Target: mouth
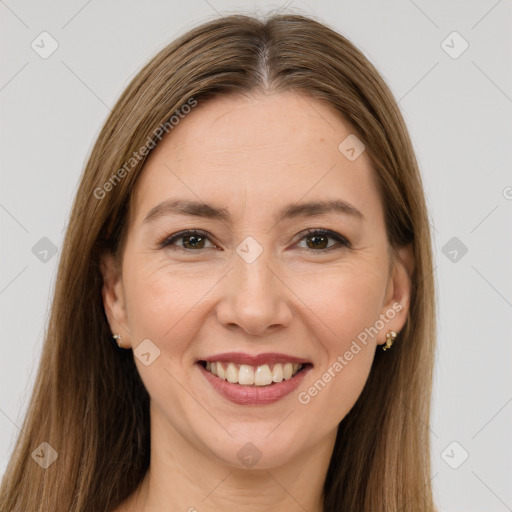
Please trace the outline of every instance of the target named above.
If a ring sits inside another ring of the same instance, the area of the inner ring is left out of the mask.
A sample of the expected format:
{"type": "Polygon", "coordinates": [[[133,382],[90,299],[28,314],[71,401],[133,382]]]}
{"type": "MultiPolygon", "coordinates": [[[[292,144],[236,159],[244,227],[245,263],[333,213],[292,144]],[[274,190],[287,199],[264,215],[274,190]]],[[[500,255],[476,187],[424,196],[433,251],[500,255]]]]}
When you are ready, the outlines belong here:
{"type": "Polygon", "coordinates": [[[198,362],[205,370],[219,379],[232,384],[237,384],[243,386],[263,387],[270,386],[292,379],[300,372],[311,366],[311,363],[294,363],[290,362],[282,363],[268,363],[256,366],[247,364],[239,364],[234,362],[216,361],[207,361],[203,360],[198,362]]]}
{"type": "Polygon", "coordinates": [[[306,360],[281,354],[262,354],[255,356],[242,353],[227,353],[209,357],[196,361],[196,365],[208,383],[222,396],[235,404],[259,406],[268,405],[280,400],[294,391],[301,383],[309,371],[313,368],[313,364],[306,360]]]}

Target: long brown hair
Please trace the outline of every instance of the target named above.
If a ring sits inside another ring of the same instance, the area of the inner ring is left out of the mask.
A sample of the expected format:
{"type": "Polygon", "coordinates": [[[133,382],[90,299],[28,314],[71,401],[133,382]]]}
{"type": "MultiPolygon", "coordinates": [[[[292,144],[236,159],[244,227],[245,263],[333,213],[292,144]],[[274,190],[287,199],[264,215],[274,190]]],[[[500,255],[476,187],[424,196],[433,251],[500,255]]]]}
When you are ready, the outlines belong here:
{"type": "Polygon", "coordinates": [[[188,32],[160,51],[135,77],[115,105],[96,142],[82,176],[63,245],[52,308],[34,390],[21,431],[2,482],[0,504],[2,512],[111,511],[137,488],[149,467],[149,396],[139,376],[130,351],[121,351],[113,341],[102,303],[100,257],[105,250],[119,253],[132,191],[146,157],[131,160],[149,140],[155,146],[159,127],[170,127],[169,118],[193,99],[200,104],[220,94],[246,94],[256,91],[294,91],[326,102],[351,124],[372,160],[384,209],[389,244],[392,249],[411,242],[415,258],[410,307],[406,324],[390,352],[377,351],[369,378],[356,404],[340,424],[324,487],[324,511],[434,512],[431,484],[429,423],[435,339],[435,299],[429,222],[420,174],[404,121],[390,90],[372,64],[344,37],[316,19],[295,14],[270,14],[265,20],[235,14],[210,21],[188,32]],[[31,454],[45,441],[59,454],[57,460],[44,470],[31,454]]]}

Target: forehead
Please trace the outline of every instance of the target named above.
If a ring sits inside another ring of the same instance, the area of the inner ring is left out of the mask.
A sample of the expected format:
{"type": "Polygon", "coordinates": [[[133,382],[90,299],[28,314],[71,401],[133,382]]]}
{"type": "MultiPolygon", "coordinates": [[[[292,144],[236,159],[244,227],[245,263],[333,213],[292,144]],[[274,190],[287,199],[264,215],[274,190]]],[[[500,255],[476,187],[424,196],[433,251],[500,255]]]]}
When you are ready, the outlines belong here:
{"type": "Polygon", "coordinates": [[[134,213],[139,222],[149,209],[160,201],[177,197],[216,203],[233,209],[233,215],[248,208],[265,207],[271,215],[280,205],[307,200],[344,199],[370,215],[381,215],[382,211],[370,159],[366,152],[351,162],[338,148],[341,142],[354,132],[351,127],[341,116],[325,103],[300,93],[288,92],[268,95],[257,94],[248,98],[223,96],[198,104],[155,148],[146,162],[134,191],[134,213]]]}

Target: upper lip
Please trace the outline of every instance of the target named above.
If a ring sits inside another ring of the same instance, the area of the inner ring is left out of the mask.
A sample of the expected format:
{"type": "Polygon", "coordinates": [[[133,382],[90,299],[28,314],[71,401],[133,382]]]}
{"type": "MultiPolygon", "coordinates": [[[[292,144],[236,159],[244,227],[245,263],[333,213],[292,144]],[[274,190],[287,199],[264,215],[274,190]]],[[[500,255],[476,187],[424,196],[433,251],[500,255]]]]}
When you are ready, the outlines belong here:
{"type": "Polygon", "coordinates": [[[289,363],[294,363],[305,364],[310,363],[308,360],[303,358],[279,353],[264,353],[255,355],[239,352],[228,352],[205,357],[198,361],[215,362],[231,362],[237,364],[244,364],[252,366],[258,366],[266,364],[289,363]]]}

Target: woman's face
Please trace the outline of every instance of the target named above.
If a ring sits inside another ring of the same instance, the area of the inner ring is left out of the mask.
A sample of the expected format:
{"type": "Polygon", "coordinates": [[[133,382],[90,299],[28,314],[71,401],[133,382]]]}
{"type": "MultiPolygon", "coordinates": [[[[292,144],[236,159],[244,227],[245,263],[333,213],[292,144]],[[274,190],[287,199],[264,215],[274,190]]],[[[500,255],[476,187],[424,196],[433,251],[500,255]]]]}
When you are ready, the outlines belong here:
{"type": "Polygon", "coordinates": [[[384,344],[386,332],[403,328],[407,313],[412,254],[404,248],[400,253],[407,265],[390,264],[383,211],[369,157],[353,136],[341,144],[352,133],[350,126],[322,102],[296,93],[254,95],[250,100],[223,96],[198,105],[152,152],[135,187],[120,272],[107,256],[104,261],[104,302],[112,331],[122,335],[124,345],[133,348],[135,363],[151,398],[152,426],[177,437],[209,457],[232,466],[274,467],[297,458],[326,441],[333,444],[338,424],[355,404],[369,375],[377,344],[384,344]],[[300,364],[303,369],[290,378],[300,364]]]}

